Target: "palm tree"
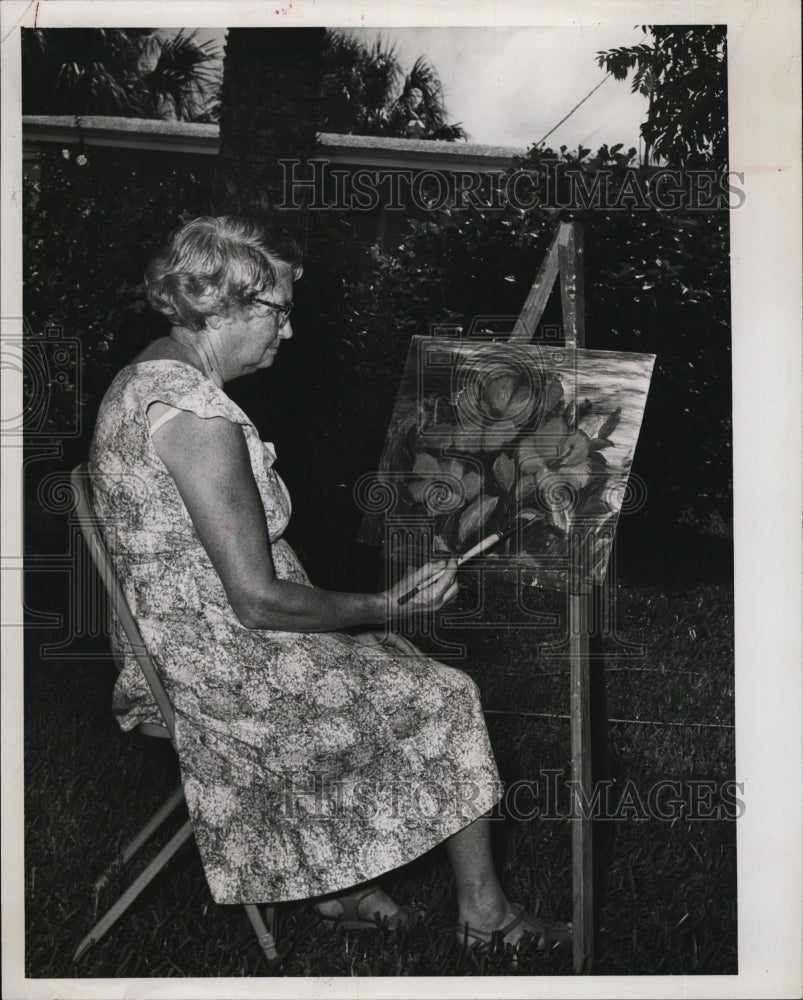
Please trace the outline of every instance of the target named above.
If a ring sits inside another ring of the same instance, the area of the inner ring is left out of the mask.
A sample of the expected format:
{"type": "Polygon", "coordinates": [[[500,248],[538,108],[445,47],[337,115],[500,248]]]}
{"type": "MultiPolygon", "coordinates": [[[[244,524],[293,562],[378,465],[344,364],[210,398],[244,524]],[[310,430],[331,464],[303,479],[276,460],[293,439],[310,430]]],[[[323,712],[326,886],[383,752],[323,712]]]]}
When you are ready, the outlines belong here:
{"type": "Polygon", "coordinates": [[[271,214],[284,196],[284,175],[279,159],[295,159],[304,164],[316,153],[322,52],[326,29],[320,28],[229,29],[226,39],[220,109],[220,150],[217,167],[218,210],[248,214],[271,214]]]}
{"type": "Polygon", "coordinates": [[[60,28],[56,29],[22,29],[22,109],[24,114],[88,114],[151,118],[176,118],[186,120],[208,120],[210,116],[210,98],[219,83],[220,71],[214,66],[220,55],[212,43],[196,41],[197,32],[186,33],[182,30],[170,37],[151,29],[105,29],[60,28]]]}
{"type": "Polygon", "coordinates": [[[357,38],[339,31],[329,31],[324,52],[324,74],[322,86],[322,101],[321,130],[335,133],[406,137],[411,122],[418,121],[423,128],[420,138],[454,141],[468,137],[461,125],[448,123],[442,85],[436,69],[423,56],[417,59],[411,71],[405,75],[397,57],[396,48],[379,38],[369,49],[357,38]]]}

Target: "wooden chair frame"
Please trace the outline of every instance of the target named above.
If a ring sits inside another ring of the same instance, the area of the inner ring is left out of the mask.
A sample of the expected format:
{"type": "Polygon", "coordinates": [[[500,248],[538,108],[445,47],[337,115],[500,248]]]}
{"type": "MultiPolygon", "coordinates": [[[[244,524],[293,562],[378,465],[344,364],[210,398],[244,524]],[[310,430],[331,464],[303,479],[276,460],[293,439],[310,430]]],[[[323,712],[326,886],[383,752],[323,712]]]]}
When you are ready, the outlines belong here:
{"type": "MultiPolygon", "coordinates": [[[[175,750],[175,713],[160,678],[154,661],[148,652],[112,565],[99,524],[93,512],[87,463],[82,463],[71,472],[75,504],[74,512],[94,564],[129,643],[157,704],[164,724],[143,723],[139,728],[144,735],[170,740],[175,750]]],[[[73,961],[78,961],[92,945],[98,942],[161,871],[193,833],[189,818],[168,841],[77,946],[73,961]]],[[[183,787],[179,784],[94,883],[95,894],[108,882],[112,874],[130,861],[184,801],[183,787]]],[[[265,920],[256,904],[243,904],[266,961],[272,964],[284,956],[277,948],[274,937],[275,906],[265,906],[265,920]]]]}

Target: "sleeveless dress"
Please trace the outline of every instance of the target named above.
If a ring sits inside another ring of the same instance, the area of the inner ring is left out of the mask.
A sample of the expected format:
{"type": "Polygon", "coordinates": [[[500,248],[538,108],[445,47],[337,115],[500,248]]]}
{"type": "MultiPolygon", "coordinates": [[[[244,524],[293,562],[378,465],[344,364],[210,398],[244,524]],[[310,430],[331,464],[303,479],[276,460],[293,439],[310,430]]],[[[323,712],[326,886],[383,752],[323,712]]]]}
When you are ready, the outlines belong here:
{"type": "MultiPolygon", "coordinates": [[[[255,903],[307,898],[348,888],[413,860],[490,809],[500,797],[500,786],[475,683],[464,673],[425,657],[406,656],[359,644],[348,635],[247,629],[237,619],[172,479],[152,445],[147,412],[156,400],[205,418],[223,417],[242,426],[255,480],[263,502],[277,577],[311,586],[295,553],[281,537],[291,514],[290,498],[274,467],[275,454],[240,408],[193,366],[174,360],[152,360],[128,366],[116,376],[101,405],[90,453],[90,471],[95,507],[123,588],[176,712],[176,746],[190,818],[211,892],[217,903],[255,903]]],[[[120,668],[112,707],[124,731],[160,716],[118,625],[112,639],[120,668]]]]}

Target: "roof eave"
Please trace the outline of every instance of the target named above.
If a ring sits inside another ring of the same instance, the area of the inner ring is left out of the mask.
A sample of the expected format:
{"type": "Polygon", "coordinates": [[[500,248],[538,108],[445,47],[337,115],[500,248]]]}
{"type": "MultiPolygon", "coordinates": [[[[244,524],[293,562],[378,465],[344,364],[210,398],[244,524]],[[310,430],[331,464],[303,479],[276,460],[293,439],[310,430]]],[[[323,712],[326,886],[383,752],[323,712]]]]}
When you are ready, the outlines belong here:
{"type": "MultiPolygon", "coordinates": [[[[209,124],[98,116],[23,116],[23,139],[30,144],[73,142],[79,137],[89,146],[215,156],[219,149],[219,127],[215,124],[209,124]]],[[[504,171],[513,157],[524,155],[525,149],[457,143],[433,140],[415,140],[320,133],[318,158],[336,164],[370,168],[466,171],[504,171]]]]}

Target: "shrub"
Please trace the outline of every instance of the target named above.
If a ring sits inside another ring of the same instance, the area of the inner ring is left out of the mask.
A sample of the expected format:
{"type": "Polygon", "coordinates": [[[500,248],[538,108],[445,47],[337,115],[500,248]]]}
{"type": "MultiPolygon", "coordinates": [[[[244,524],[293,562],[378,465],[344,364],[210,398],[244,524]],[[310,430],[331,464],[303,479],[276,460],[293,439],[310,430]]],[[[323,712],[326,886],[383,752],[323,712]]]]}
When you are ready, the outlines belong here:
{"type": "MultiPolygon", "coordinates": [[[[40,156],[40,175],[27,177],[24,184],[23,274],[24,286],[24,312],[34,335],[40,335],[48,325],[62,326],[65,336],[81,341],[82,437],[72,444],[77,455],[85,453],[97,408],[110,380],[160,329],[161,320],[146,305],[142,278],[146,261],[172,230],[185,219],[207,209],[205,180],[190,168],[141,162],[78,144],[40,156]]],[[[62,433],[58,404],[49,415],[54,438],[62,433]]],[[[75,378],[62,392],[74,393],[75,378]]]]}

